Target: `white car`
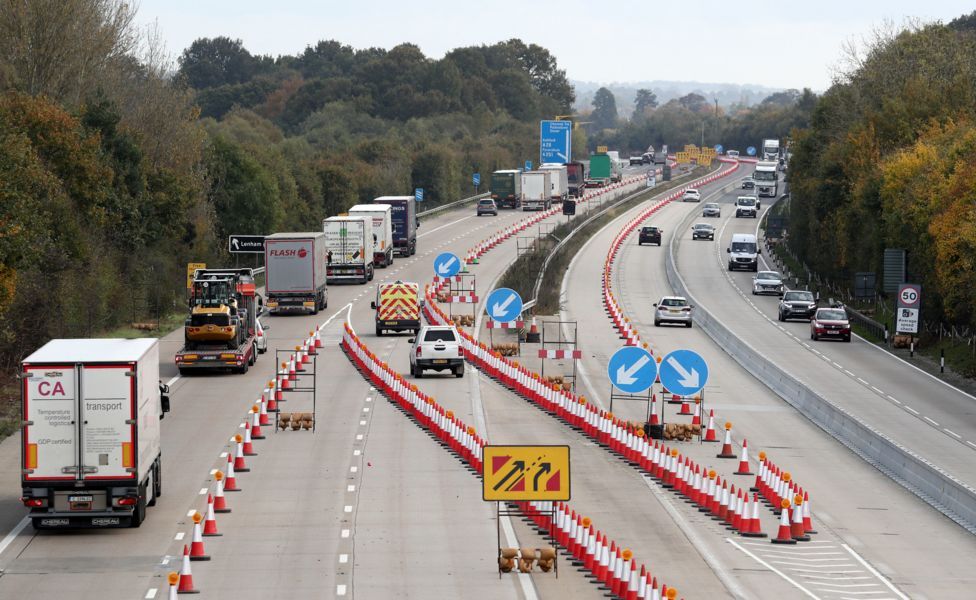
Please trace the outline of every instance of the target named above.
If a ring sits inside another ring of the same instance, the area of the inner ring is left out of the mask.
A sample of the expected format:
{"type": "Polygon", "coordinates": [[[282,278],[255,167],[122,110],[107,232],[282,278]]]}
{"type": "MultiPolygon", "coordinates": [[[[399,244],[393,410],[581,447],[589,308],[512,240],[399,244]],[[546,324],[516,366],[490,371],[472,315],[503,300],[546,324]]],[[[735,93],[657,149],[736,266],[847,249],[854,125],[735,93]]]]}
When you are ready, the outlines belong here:
{"type": "Polygon", "coordinates": [[[256,327],[256,347],[259,354],[267,353],[268,345],[267,336],[265,331],[271,328],[269,327],[271,326],[263,325],[260,319],[255,319],[256,327]]]}
{"type": "Polygon", "coordinates": [[[683,324],[687,327],[692,327],[692,307],[684,297],[676,296],[665,296],[659,302],[654,304],[655,309],[654,322],[654,326],[659,326],[663,323],[678,323],[683,324]]]}
{"type": "Polygon", "coordinates": [[[682,196],[682,202],[701,202],[701,195],[698,189],[690,188],[685,191],[682,196]]]}
{"type": "Polygon", "coordinates": [[[454,326],[424,326],[416,337],[409,340],[411,345],[409,358],[411,373],[415,378],[422,378],[424,370],[433,370],[438,371],[449,370],[458,378],[463,377],[464,369],[464,357],[460,342],[460,337],[454,326]]]}
{"type": "Polygon", "coordinates": [[[774,294],[782,296],[784,292],[784,284],[781,274],[775,271],[761,271],[756,274],[753,279],[752,295],[767,294],[774,294]]]}

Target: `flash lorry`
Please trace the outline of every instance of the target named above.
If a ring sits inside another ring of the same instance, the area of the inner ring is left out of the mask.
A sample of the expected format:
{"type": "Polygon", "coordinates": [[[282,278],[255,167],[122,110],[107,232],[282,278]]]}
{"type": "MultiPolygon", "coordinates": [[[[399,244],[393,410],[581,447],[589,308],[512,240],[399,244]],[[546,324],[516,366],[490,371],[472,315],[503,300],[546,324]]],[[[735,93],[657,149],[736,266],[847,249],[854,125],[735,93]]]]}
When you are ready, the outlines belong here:
{"type": "Polygon", "coordinates": [[[289,312],[301,312],[315,314],[328,306],[328,294],[326,278],[327,252],[324,232],[304,232],[302,233],[279,233],[267,236],[265,242],[266,288],[266,308],[273,314],[289,312]]]}
{"type": "Polygon", "coordinates": [[[160,422],[169,405],[159,386],[159,347],[157,339],[53,339],[21,362],[22,396],[22,500],[35,529],[139,526],[162,492],[160,422]]]}
{"type": "Polygon", "coordinates": [[[419,331],[421,324],[421,304],[419,288],[419,283],[396,281],[384,283],[378,286],[376,299],[371,306],[376,310],[375,323],[375,331],[377,336],[382,336],[385,331],[410,331],[415,334],[419,331]]]}

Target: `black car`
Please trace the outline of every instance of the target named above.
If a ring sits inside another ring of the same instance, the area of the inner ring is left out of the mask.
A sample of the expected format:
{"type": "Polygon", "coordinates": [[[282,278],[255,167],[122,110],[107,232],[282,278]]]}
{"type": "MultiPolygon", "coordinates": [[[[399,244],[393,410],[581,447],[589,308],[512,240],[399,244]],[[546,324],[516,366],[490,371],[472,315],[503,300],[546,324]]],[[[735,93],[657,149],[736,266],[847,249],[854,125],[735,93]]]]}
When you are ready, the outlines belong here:
{"type": "Polygon", "coordinates": [[[818,308],[816,298],[812,292],[805,290],[789,290],[784,293],[780,301],[778,309],[778,321],[785,321],[791,319],[798,319],[811,320],[818,308]]]}
{"type": "Polygon", "coordinates": [[[659,247],[662,242],[662,235],[663,230],[655,226],[646,226],[641,228],[638,241],[639,245],[643,245],[645,243],[656,243],[659,247]]]}
{"type": "Polygon", "coordinates": [[[746,177],[741,180],[741,189],[755,189],[755,180],[751,177],[746,177]]]}
{"type": "Polygon", "coordinates": [[[697,223],[692,228],[693,236],[693,240],[702,239],[714,240],[715,229],[712,225],[705,223],[697,223]]]}

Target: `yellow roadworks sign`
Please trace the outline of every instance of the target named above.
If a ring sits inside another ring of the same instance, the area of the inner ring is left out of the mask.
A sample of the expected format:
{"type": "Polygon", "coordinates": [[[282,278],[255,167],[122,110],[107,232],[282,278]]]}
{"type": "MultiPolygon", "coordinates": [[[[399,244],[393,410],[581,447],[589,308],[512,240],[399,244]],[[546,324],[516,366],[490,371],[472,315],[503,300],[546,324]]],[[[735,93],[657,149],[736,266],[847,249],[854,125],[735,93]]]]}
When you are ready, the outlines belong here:
{"type": "Polygon", "coordinates": [[[187,263],[187,289],[192,289],[193,285],[194,274],[195,270],[200,269],[206,269],[206,263],[187,263]]]}
{"type": "Polygon", "coordinates": [[[483,499],[487,501],[567,501],[571,499],[570,486],[570,446],[502,446],[490,445],[483,448],[483,499]]]}

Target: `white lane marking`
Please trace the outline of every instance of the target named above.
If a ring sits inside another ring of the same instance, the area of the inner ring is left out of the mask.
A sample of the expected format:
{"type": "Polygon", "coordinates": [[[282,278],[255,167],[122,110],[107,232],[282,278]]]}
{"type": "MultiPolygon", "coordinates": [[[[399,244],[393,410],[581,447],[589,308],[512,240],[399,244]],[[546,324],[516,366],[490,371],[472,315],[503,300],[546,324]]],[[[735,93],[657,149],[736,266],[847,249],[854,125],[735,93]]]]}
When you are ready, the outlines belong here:
{"type": "Polygon", "coordinates": [[[356,486],[353,484],[347,486],[347,492],[354,492],[356,486]]]}
{"type": "Polygon", "coordinates": [[[185,532],[178,532],[174,537],[174,541],[179,541],[183,540],[185,536],[185,532]]]}
{"type": "Polygon", "coordinates": [[[348,554],[340,554],[339,557],[339,562],[340,564],[344,564],[348,562],[348,554]]]}
{"type": "Polygon", "coordinates": [[[943,428],[943,431],[949,434],[958,439],[961,439],[961,436],[950,430],[946,428],[943,428]]]}
{"type": "Polygon", "coordinates": [[[155,598],[157,594],[157,588],[152,588],[147,591],[147,592],[144,598],[148,600],[151,600],[155,598]]]}
{"type": "Polygon", "coordinates": [[[811,591],[801,585],[786,574],[762,559],[752,552],[733,541],[732,539],[726,538],[726,541],[776,574],[811,598],[819,600],[818,596],[811,591]]]}
{"type": "Polygon", "coordinates": [[[370,408],[368,407],[364,407],[363,410],[364,413],[368,413],[370,410],[370,408]]]}
{"type": "Polygon", "coordinates": [[[916,410],[909,406],[905,405],[904,408],[909,411],[916,415],[920,415],[919,411],[916,410]]]}
{"type": "Polygon", "coordinates": [[[856,377],[857,381],[867,386],[869,385],[868,382],[860,377],[856,377]]]}
{"type": "Polygon", "coordinates": [[[0,554],[1,556],[6,549],[29,523],[30,519],[27,517],[23,517],[0,542],[0,554]]]}
{"type": "Polygon", "coordinates": [[[192,518],[193,516],[197,511],[194,509],[190,509],[187,513],[187,515],[185,516],[192,518]]]}
{"type": "Polygon", "coordinates": [[[884,392],[878,388],[872,385],[873,386],[870,386],[872,390],[879,394],[885,395],[884,394],[884,392]]]}
{"type": "Polygon", "coordinates": [[[345,505],[344,508],[344,512],[347,513],[351,513],[353,509],[354,508],[350,505],[345,505]]]}
{"type": "Polygon", "coordinates": [[[350,536],[350,530],[348,529],[344,529],[342,530],[341,531],[341,538],[349,538],[350,536]]]}
{"type": "Polygon", "coordinates": [[[347,587],[346,585],[339,584],[336,588],[336,595],[339,596],[344,596],[346,595],[347,587]]]}
{"type": "Polygon", "coordinates": [[[359,426],[364,426],[368,423],[364,420],[361,420],[359,424],[361,425],[359,426]]]}
{"type": "Polygon", "coordinates": [[[361,454],[361,450],[357,450],[359,449],[355,450],[354,451],[354,456],[360,456],[361,454]]]}
{"type": "Polygon", "coordinates": [[[451,226],[469,219],[475,215],[470,215],[454,221],[433,229],[425,231],[425,232],[417,236],[418,239],[434,233],[440,230],[451,226]]]}
{"type": "Polygon", "coordinates": [[[356,466],[351,466],[350,468],[350,472],[354,473],[358,472],[358,467],[356,466]]]}
{"type": "Polygon", "coordinates": [[[923,419],[927,421],[933,425],[937,427],[939,426],[939,423],[926,416],[923,416],[923,419]]]}
{"type": "Polygon", "coordinates": [[[208,492],[208,488],[204,487],[205,488],[201,488],[199,492],[199,495],[206,495],[208,492]]]}
{"type": "Polygon", "coordinates": [[[180,379],[181,379],[181,375],[176,375],[166,382],[165,385],[170,386],[180,379]]]}
{"type": "MultiPolygon", "coordinates": [[[[844,369],[844,372],[848,374],[849,376],[854,377],[854,374],[850,371],[846,369],[844,369]]],[[[839,366],[838,368],[840,368],[839,366]]]]}
{"type": "Polygon", "coordinates": [[[886,394],[886,397],[897,404],[901,405],[901,402],[892,396],[888,394],[886,394]]]}
{"type": "Polygon", "coordinates": [[[356,440],[359,441],[363,440],[363,434],[357,434],[356,436],[356,440]]]}
{"type": "Polygon", "coordinates": [[[900,591],[883,576],[872,566],[857,553],[847,544],[840,544],[846,550],[868,570],[873,574],[887,587],[902,600],[909,600],[907,596],[900,591]]]}

